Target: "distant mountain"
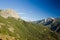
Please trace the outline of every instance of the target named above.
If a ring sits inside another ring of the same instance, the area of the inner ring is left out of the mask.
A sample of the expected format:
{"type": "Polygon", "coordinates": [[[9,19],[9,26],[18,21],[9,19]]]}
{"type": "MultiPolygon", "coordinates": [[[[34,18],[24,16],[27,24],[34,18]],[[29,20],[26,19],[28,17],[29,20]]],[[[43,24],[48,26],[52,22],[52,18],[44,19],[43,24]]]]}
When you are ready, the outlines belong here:
{"type": "Polygon", "coordinates": [[[46,18],[48,19],[44,19],[39,21],[35,21],[36,24],[43,24],[44,26],[51,25],[49,26],[51,30],[56,32],[60,33],[60,18],[46,18]]]}
{"type": "MultiPolygon", "coordinates": [[[[11,9],[8,10],[0,10],[0,40],[60,40],[60,34],[56,32],[53,32],[50,30],[50,28],[47,27],[47,26],[45,26],[43,24],[36,24],[36,23],[26,22],[26,21],[22,20],[19,19],[19,16],[16,14],[15,11],[11,11],[11,9]],[[18,19],[17,21],[16,19],[18,19]]],[[[44,23],[47,22],[43,20],[44,22],[41,22],[41,23],[44,23]]],[[[49,20],[48,20],[49,21],[49,20]]],[[[59,21],[59,20],[58,20],[59,21]]],[[[40,22],[39,23],[40,23],[40,22]]]]}
{"type": "Polygon", "coordinates": [[[60,22],[60,18],[46,18],[48,19],[37,20],[39,21],[34,21],[34,23],[38,24],[42,24],[46,25],[56,22],[60,22]]]}

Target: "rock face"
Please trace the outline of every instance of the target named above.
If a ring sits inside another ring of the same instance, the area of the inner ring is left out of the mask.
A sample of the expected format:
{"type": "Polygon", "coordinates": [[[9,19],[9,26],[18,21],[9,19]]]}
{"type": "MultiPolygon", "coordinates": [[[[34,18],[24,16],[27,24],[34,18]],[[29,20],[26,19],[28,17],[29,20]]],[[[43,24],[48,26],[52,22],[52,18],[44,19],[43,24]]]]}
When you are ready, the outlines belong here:
{"type": "Polygon", "coordinates": [[[4,10],[0,11],[0,16],[5,17],[3,18],[13,17],[17,19],[19,18],[19,17],[15,11],[11,9],[6,9],[8,10],[4,10]]]}
{"type": "Polygon", "coordinates": [[[48,25],[54,23],[55,22],[55,18],[48,18],[48,20],[47,18],[44,24],[44,25],[48,25]]]}

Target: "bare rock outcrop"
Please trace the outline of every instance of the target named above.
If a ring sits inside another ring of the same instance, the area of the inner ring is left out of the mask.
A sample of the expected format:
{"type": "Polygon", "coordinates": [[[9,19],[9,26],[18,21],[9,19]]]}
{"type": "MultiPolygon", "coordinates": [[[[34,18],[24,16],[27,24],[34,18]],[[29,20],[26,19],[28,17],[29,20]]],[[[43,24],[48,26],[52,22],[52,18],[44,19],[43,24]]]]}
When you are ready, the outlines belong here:
{"type": "Polygon", "coordinates": [[[17,19],[20,17],[18,15],[16,11],[15,13],[15,11],[11,9],[6,9],[8,10],[4,10],[0,11],[0,16],[5,17],[3,18],[13,17],[17,19]]]}

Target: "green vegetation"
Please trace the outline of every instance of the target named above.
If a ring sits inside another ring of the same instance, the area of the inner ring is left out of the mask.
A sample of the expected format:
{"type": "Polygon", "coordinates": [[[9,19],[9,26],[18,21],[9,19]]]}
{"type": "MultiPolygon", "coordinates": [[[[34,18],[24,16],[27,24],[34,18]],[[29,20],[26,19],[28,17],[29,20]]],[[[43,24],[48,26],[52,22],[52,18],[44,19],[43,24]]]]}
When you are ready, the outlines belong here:
{"type": "MultiPolygon", "coordinates": [[[[0,16],[0,26],[2,27],[0,28],[0,34],[8,35],[9,36],[15,37],[16,40],[20,39],[19,40],[60,40],[59,36],[60,37],[60,34],[57,33],[51,32],[51,30],[48,27],[43,26],[42,24],[34,24],[34,23],[25,22],[25,21],[19,19],[19,20],[15,20],[14,18],[10,18],[10,17],[8,19],[6,19],[0,16]],[[7,28],[12,27],[14,30],[11,29],[12,31],[11,31],[7,28]],[[12,32],[12,31],[14,31],[12,32]]],[[[7,40],[7,39],[6,39],[7,40]]]]}

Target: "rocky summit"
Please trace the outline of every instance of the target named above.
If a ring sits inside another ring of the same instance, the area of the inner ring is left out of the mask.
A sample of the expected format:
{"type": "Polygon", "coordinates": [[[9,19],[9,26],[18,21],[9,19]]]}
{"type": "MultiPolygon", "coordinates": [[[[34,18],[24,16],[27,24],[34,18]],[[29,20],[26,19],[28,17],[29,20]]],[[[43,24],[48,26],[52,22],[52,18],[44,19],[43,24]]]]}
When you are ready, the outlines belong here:
{"type": "Polygon", "coordinates": [[[8,9],[6,10],[0,10],[0,16],[5,17],[3,18],[13,17],[17,19],[20,17],[16,14],[18,13],[16,12],[12,9],[8,9]]]}

